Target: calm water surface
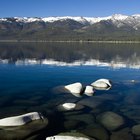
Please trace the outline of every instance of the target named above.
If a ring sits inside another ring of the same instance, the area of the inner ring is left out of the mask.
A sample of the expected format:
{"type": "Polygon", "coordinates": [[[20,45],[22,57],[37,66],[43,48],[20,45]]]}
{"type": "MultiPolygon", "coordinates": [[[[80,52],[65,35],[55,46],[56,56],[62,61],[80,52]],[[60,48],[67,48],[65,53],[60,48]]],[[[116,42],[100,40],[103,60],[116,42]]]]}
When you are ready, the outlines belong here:
{"type": "MultiPolygon", "coordinates": [[[[46,43],[36,44],[18,43],[14,44],[0,43],[0,56],[1,60],[0,69],[0,118],[23,114],[36,111],[42,113],[49,121],[49,125],[40,131],[36,131],[29,134],[25,131],[21,133],[16,134],[17,139],[45,139],[45,137],[58,134],[64,132],[80,132],[92,138],[96,138],[98,140],[116,140],[117,135],[122,135],[125,139],[129,138],[138,140],[140,136],[133,135],[131,129],[133,125],[140,124],[140,80],[140,44],[119,44],[115,45],[111,44],[44,44],[46,43]],[[79,98],[69,93],[62,93],[57,91],[56,87],[73,83],[80,82],[84,85],[89,85],[96,80],[102,78],[106,78],[112,80],[112,88],[109,90],[96,90],[93,96],[88,96],[84,95],[79,98]],[[114,131],[107,130],[98,120],[98,116],[107,111],[111,111],[123,116],[125,123],[122,127],[114,131]],[[70,111],[60,111],[58,106],[67,102],[72,102],[83,106],[81,109],[70,111]],[[25,63],[25,59],[34,60],[34,63],[25,63]],[[50,62],[50,65],[41,63],[45,60],[50,62]],[[99,131],[94,133],[95,129],[99,131]],[[78,60],[78,64],[74,65],[78,60]]],[[[0,129],[0,139],[11,139],[15,139],[15,129],[11,130],[3,128],[0,129]],[[6,133],[7,138],[4,137],[6,133]],[[9,132],[11,136],[8,136],[9,132]]],[[[29,129],[33,129],[30,125],[29,129]]]]}

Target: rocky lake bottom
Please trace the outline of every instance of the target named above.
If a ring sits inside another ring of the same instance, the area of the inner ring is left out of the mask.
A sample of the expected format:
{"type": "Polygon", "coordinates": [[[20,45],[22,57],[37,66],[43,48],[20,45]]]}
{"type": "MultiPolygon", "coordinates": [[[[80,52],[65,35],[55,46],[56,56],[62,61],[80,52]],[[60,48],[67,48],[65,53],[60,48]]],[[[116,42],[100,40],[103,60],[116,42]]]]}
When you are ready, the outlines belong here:
{"type": "Polygon", "coordinates": [[[92,140],[140,140],[140,96],[139,92],[140,82],[140,74],[138,69],[128,69],[130,68],[115,69],[103,67],[89,66],[83,66],[69,67],[65,66],[31,65],[24,66],[26,65],[17,66],[13,64],[0,64],[0,119],[4,118],[24,114],[31,112],[40,112],[46,119],[33,121],[22,126],[17,126],[13,127],[9,126],[0,126],[0,140],[7,140],[44,140],[48,137],[56,135],[60,135],[85,136],[92,140]],[[80,82],[84,86],[88,85],[100,78],[106,78],[112,80],[112,86],[109,90],[101,89],[96,89],[92,95],[87,95],[85,94],[77,96],[70,93],[62,92],[59,87],[77,82],[80,82]],[[59,107],[65,103],[72,103],[76,104],[76,107],[72,109],[63,109],[59,107]]]}

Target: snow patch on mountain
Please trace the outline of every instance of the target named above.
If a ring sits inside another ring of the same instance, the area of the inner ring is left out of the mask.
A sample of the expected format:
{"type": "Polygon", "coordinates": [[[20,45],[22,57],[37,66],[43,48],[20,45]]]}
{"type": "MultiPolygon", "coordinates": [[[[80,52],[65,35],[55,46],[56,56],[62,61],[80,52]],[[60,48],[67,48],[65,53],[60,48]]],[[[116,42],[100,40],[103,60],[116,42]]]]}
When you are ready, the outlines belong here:
{"type": "Polygon", "coordinates": [[[135,15],[131,15],[134,17],[140,17],[140,14],[133,14],[135,15]]]}
{"type": "Polygon", "coordinates": [[[110,19],[115,20],[120,20],[120,21],[124,20],[128,18],[128,16],[120,14],[116,14],[112,15],[110,19]]]}
{"type": "Polygon", "coordinates": [[[5,18],[1,18],[0,21],[7,21],[7,19],[5,18]]]}
{"type": "Polygon", "coordinates": [[[28,23],[37,21],[41,21],[42,19],[41,18],[37,18],[36,16],[36,18],[28,17],[22,17],[24,18],[20,17],[15,17],[13,18],[17,21],[15,22],[21,22],[28,23]]]}
{"type": "Polygon", "coordinates": [[[89,17],[85,17],[85,18],[91,25],[95,23],[99,22],[103,20],[106,20],[111,19],[111,16],[107,16],[109,17],[99,17],[95,18],[89,17]]]}
{"type": "Polygon", "coordinates": [[[66,16],[64,17],[49,17],[43,18],[41,19],[45,22],[49,22],[62,21],[69,19],[76,21],[80,23],[85,24],[87,22],[86,18],[82,17],[76,17],[66,16]]]}

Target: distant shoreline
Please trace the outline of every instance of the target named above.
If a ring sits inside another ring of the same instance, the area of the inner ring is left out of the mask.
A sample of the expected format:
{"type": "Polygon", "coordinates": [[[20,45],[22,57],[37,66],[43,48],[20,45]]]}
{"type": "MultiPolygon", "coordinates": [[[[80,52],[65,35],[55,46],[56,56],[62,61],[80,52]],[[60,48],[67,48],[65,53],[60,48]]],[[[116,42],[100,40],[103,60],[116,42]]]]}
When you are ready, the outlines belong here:
{"type": "Polygon", "coordinates": [[[110,43],[121,44],[126,43],[131,44],[136,43],[140,43],[140,41],[119,41],[121,40],[114,41],[116,40],[112,41],[85,41],[81,40],[77,41],[69,41],[71,40],[64,41],[66,40],[59,41],[55,40],[57,41],[53,41],[41,40],[0,40],[0,43],[21,43],[19,42],[23,43],[27,43],[25,42],[30,43],[110,43]]]}

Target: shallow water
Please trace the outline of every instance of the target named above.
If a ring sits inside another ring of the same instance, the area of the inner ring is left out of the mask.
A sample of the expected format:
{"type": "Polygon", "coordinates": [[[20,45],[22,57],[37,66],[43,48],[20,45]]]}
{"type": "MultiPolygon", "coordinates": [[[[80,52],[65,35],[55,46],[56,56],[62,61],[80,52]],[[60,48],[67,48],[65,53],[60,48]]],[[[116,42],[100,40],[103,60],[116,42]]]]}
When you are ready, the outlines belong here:
{"type": "MultiPolygon", "coordinates": [[[[49,125],[41,131],[36,131],[23,139],[25,139],[32,136],[32,139],[43,139],[48,136],[55,135],[62,132],[79,132],[91,137],[101,140],[113,139],[115,140],[114,135],[123,135],[127,140],[127,137],[137,140],[139,137],[132,134],[131,127],[136,124],[140,124],[140,97],[139,93],[140,81],[140,70],[137,65],[136,68],[128,66],[129,62],[134,65],[136,61],[138,66],[139,55],[140,49],[136,46],[130,45],[132,46],[127,45],[122,47],[127,47],[128,53],[130,55],[126,55],[126,48],[121,48],[117,45],[110,47],[105,46],[104,51],[101,51],[101,45],[99,48],[95,45],[88,44],[79,46],[73,46],[71,50],[69,49],[70,45],[66,46],[65,54],[71,53],[68,58],[62,53],[64,46],[59,44],[59,47],[53,46],[48,46],[45,48],[45,52],[49,54],[49,50],[54,53],[50,54],[49,58],[47,56],[43,59],[52,59],[62,61],[68,63],[76,60],[80,60],[98,59],[103,62],[109,63],[113,60],[118,63],[126,62],[128,67],[120,67],[115,68],[110,66],[92,65],[60,66],[61,65],[46,65],[40,64],[16,65],[15,63],[18,59],[23,60],[23,58],[18,58],[16,55],[16,59],[8,58],[5,52],[8,52],[8,49],[1,51],[1,59],[10,59],[9,63],[5,64],[1,63],[0,66],[0,118],[2,118],[17,115],[35,111],[41,112],[49,121],[49,125]],[[106,78],[112,80],[112,88],[109,90],[96,90],[93,96],[90,97],[85,95],[79,98],[69,93],[62,93],[57,91],[56,87],[69,84],[76,82],[80,82],[84,85],[89,85],[96,80],[101,78],[106,78]],[[107,111],[112,111],[124,117],[126,123],[122,127],[114,131],[108,130],[97,120],[98,116],[107,111]],[[63,111],[59,110],[58,106],[66,102],[72,102],[83,106],[81,108],[71,111],[63,111]],[[85,47],[89,47],[93,53],[89,52],[85,47]],[[55,51],[56,48],[59,53],[59,56],[55,51]],[[49,48],[47,47],[55,47],[55,49],[49,48]],[[75,57],[79,55],[80,53],[80,57],[75,57]],[[117,60],[113,58],[118,58],[117,60]],[[127,128],[127,130],[123,131],[127,128]],[[120,51],[113,51],[116,50],[120,51]]],[[[39,55],[37,45],[35,50],[33,56],[28,58],[32,59],[39,55]]],[[[20,46],[22,51],[26,57],[28,51],[25,53],[26,48],[20,46]]],[[[44,49],[39,50],[39,54],[44,54],[44,49]]],[[[34,48],[33,45],[28,45],[28,48],[34,48]]],[[[0,48],[5,49],[2,44],[0,48]]],[[[9,52],[10,57],[12,57],[11,52],[9,52]]],[[[9,131],[4,132],[9,134],[9,131]]],[[[16,47],[19,48],[18,43],[16,47]]],[[[27,129],[33,129],[32,127],[27,129]]],[[[2,134],[0,133],[2,139],[2,134]]],[[[13,47],[12,43],[11,47],[13,47]]]]}

